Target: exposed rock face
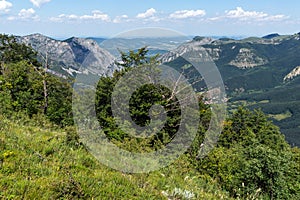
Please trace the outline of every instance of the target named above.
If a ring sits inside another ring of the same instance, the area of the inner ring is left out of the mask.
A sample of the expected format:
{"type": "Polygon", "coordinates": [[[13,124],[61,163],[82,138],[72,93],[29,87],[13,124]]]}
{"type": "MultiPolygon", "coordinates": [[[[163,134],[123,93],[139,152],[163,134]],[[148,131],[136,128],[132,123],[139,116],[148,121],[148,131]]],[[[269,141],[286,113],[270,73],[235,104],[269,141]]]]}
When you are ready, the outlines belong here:
{"type": "Polygon", "coordinates": [[[194,39],[193,41],[185,43],[181,45],[173,51],[171,51],[162,55],[160,58],[160,59],[163,63],[166,62],[170,62],[183,55],[187,53],[188,52],[201,52],[198,56],[200,60],[204,61],[202,62],[214,60],[213,59],[210,55],[214,55],[215,56],[213,57],[218,59],[219,55],[218,50],[214,49],[211,49],[207,50],[201,45],[209,44],[213,41],[211,38],[207,38],[201,37],[201,39],[198,38],[197,40],[194,39]]]}
{"type": "Polygon", "coordinates": [[[115,58],[107,51],[99,47],[99,45],[94,41],[90,39],[74,38],[72,38],[65,41],[70,45],[70,46],[75,56],[75,62],[80,63],[82,68],[85,69],[94,74],[103,75],[111,75],[113,71],[114,71],[116,66],[113,65],[115,58]]]}
{"type": "Polygon", "coordinates": [[[55,62],[60,63],[65,65],[63,66],[72,66],[72,68],[77,69],[79,68],[79,64],[75,62],[75,56],[71,48],[68,43],[56,40],[53,39],[40,34],[32,34],[34,35],[23,36],[25,37],[20,37],[19,40],[27,45],[31,46],[35,51],[37,51],[40,58],[42,62],[44,62],[47,56],[52,65],[55,60],[55,62]]]}
{"type": "Polygon", "coordinates": [[[114,70],[115,70],[116,66],[112,64],[114,61],[114,57],[107,51],[99,47],[99,45],[94,41],[90,39],[74,38],[74,37],[63,41],[57,40],[44,36],[40,34],[34,34],[26,36],[22,37],[19,37],[19,41],[31,46],[32,48],[38,52],[39,59],[44,62],[47,56],[49,62],[51,66],[54,66],[55,70],[62,72],[64,71],[73,76],[78,73],[90,73],[100,75],[111,75],[114,70]]]}
{"type": "MultiPolygon", "coordinates": [[[[223,50],[222,48],[222,41],[218,40],[214,41],[211,39],[202,37],[198,37],[196,41],[195,39],[192,41],[184,44],[178,47],[175,51],[171,52],[165,54],[161,56],[163,62],[169,62],[180,56],[193,49],[198,50],[202,47],[202,55],[198,56],[207,59],[211,59],[214,61],[218,61],[220,58],[223,50]]],[[[255,53],[252,49],[244,48],[240,48],[238,53],[228,64],[242,69],[246,69],[255,67],[267,64],[268,60],[261,57],[255,53]]],[[[233,51],[237,46],[234,46],[230,49],[233,51]]],[[[205,61],[212,61],[210,60],[202,60],[205,61]]],[[[229,43],[226,40],[225,43],[229,43]]],[[[228,52],[224,52],[225,54],[228,52]]]]}
{"type": "Polygon", "coordinates": [[[219,60],[220,56],[220,53],[223,51],[219,48],[206,48],[206,50],[211,57],[214,61],[219,60]]]}
{"type": "MultiPolygon", "coordinates": [[[[289,36],[279,36],[274,34],[264,38],[248,38],[240,40],[228,39],[223,39],[215,40],[211,38],[203,37],[195,37],[192,41],[184,43],[172,51],[163,54],[160,58],[162,62],[169,62],[179,57],[192,50],[201,50],[197,56],[204,61],[215,61],[219,67],[230,65],[242,69],[248,69],[265,65],[279,58],[275,57],[292,49],[296,49],[300,36],[297,34],[289,36]],[[265,48],[270,51],[261,51],[260,46],[265,44],[265,48]],[[274,50],[276,50],[275,54],[266,53],[274,50]]],[[[38,34],[28,35],[30,36],[19,37],[19,41],[31,46],[37,51],[41,62],[45,61],[46,55],[52,70],[57,73],[75,75],[79,73],[103,75],[111,75],[119,67],[114,64],[114,57],[107,51],[100,47],[97,42],[91,39],[85,39],[73,37],[63,41],[57,40],[38,34]]],[[[293,74],[285,76],[285,80],[292,78],[296,72],[290,72],[293,74]]],[[[151,41],[158,43],[161,41],[153,38],[151,41]]],[[[142,38],[137,41],[142,43],[142,38]]]]}
{"type": "Polygon", "coordinates": [[[288,81],[293,79],[297,76],[300,75],[300,66],[298,66],[292,70],[289,74],[284,77],[284,81],[288,81]]]}
{"type": "Polygon", "coordinates": [[[244,69],[251,68],[263,65],[268,63],[268,61],[262,58],[255,54],[252,50],[245,48],[241,48],[239,51],[239,52],[235,59],[230,62],[229,64],[237,67],[240,68],[244,69]]]}

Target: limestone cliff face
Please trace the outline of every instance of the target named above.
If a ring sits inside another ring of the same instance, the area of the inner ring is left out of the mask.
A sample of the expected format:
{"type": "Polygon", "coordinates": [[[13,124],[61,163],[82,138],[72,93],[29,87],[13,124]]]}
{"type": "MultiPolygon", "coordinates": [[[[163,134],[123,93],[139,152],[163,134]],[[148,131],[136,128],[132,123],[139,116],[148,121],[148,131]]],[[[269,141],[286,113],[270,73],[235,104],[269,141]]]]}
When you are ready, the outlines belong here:
{"type": "Polygon", "coordinates": [[[56,71],[62,72],[66,72],[73,76],[79,73],[90,73],[100,75],[110,75],[115,70],[116,66],[112,64],[114,61],[114,57],[107,51],[103,49],[94,41],[90,39],[76,38],[75,37],[62,41],[53,39],[40,34],[34,34],[18,38],[20,42],[24,43],[30,46],[38,52],[39,61],[44,62],[47,56],[48,62],[56,71]]]}
{"type": "Polygon", "coordinates": [[[31,46],[34,50],[38,52],[38,56],[43,63],[46,58],[46,56],[52,65],[54,61],[63,64],[63,66],[72,66],[73,69],[77,69],[79,68],[79,64],[75,62],[75,56],[71,48],[67,42],[60,41],[56,40],[53,39],[40,34],[35,34],[26,36],[19,38],[20,42],[22,42],[29,46],[31,46]]]}
{"type": "Polygon", "coordinates": [[[239,51],[239,52],[235,58],[228,64],[244,69],[251,68],[263,65],[268,63],[268,61],[267,60],[262,58],[257,55],[250,49],[245,48],[241,48],[239,51]]]}
{"type": "Polygon", "coordinates": [[[295,77],[300,75],[300,66],[298,66],[295,68],[288,74],[284,77],[284,81],[288,81],[294,79],[295,77]]]}
{"type": "Polygon", "coordinates": [[[164,54],[160,57],[160,59],[163,63],[168,62],[170,62],[183,55],[189,56],[188,55],[193,52],[197,52],[198,54],[199,55],[194,55],[192,56],[197,56],[199,60],[204,61],[202,62],[214,60],[214,58],[218,60],[219,56],[218,50],[214,49],[208,49],[210,50],[205,49],[202,45],[210,44],[213,40],[210,38],[201,37],[201,39],[194,40],[190,42],[185,43],[181,45],[177,48],[176,49],[164,54]]]}
{"type": "MultiPolygon", "coordinates": [[[[169,62],[189,51],[192,49],[197,49],[202,48],[202,54],[198,56],[215,61],[220,61],[222,53],[224,56],[232,54],[227,51],[236,51],[236,45],[234,45],[237,41],[232,40],[228,42],[229,41],[214,40],[209,38],[201,37],[196,38],[198,39],[187,43],[183,44],[173,51],[163,55],[161,60],[164,62],[169,62]],[[231,42],[233,46],[229,49],[223,50],[223,46],[231,42]],[[203,54],[208,54],[204,56],[203,54]]],[[[246,69],[261,66],[267,64],[268,60],[256,54],[254,50],[250,48],[240,48],[237,54],[229,60],[226,64],[228,64],[242,69],[246,69]]]]}
{"type": "Polygon", "coordinates": [[[220,56],[220,53],[223,51],[219,48],[205,48],[209,55],[211,56],[212,60],[216,61],[219,60],[220,56]]]}

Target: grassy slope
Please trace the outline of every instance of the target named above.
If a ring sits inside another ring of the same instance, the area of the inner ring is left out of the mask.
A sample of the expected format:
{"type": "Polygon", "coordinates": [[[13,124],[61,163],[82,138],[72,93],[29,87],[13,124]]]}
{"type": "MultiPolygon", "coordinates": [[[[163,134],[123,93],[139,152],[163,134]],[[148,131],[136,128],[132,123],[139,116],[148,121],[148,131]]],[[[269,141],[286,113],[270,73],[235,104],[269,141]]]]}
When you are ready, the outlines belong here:
{"type": "Polygon", "coordinates": [[[23,120],[17,122],[13,122],[5,118],[0,115],[0,198],[3,199],[107,199],[161,199],[174,198],[184,199],[184,190],[194,193],[194,199],[229,199],[226,193],[221,190],[214,181],[192,170],[188,163],[184,157],[177,161],[172,166],[147,174],[124,174],[120,172],[112,170],[98,163],[96,159],[89,154],[82,145],[78,145],[74,139],[73,128],[66,129],[62,130],[44,122],[29,121],[23,120]]]}

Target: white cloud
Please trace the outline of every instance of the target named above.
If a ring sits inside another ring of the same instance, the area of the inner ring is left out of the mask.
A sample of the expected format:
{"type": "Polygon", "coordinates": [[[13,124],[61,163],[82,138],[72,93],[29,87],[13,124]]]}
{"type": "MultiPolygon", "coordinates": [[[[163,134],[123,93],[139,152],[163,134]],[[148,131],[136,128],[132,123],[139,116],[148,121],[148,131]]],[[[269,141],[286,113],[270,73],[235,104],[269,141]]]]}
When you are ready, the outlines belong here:
{"type": "Polygon", "coordinates": [[[65,14],[60,14],[60,15],[56,17],[52,17],[51,16],[50,21],[57,22],[61,22],[68,21],[77,20],[79,17],[78,16],[73,14],[69,15],[65,14]]]}
{"type": "Polygon", "coordinates": [[[141,19],[153,17],[155,15],[156,11],[154,8],[151,8],[149,9],[145,12],[144,13],[140,13],[135,17],[140,18],[141,18],[141,19]]]}
{"type": "Polygon", "coordinates": [[[30,1],[34,6],[39,7],[43,4],[50,2],[52,0],[30,0],[30,1]]]}
{"type": "Polygon", "coordinates": [[[35,10],[31,8],[29,9],[23,9],[19,12],[18,16],[23,19],[26,19],[31,18],[36,16],[35,14],[35,10]]]}
{"type": "Polygon", "coordinates": [[[120,23],[124,21],[124,20],[127,21],[128,21],[128,18],[130,18],[126,15],[122,15],[120,16],[116,16],[114,20],[113,19],[113,23],[120,23]]]}
{"type": "Polygon", "coordinates": [[[36,14],[34,9],[32,8],[28,8],[30,9],[24,9],[20,10],[20,11],[17,16],[12,16],[8,17],[8,20],[19,20],[17,19],[24,20],[38,20],[39,18],[36,14]]]}
{"type": "Polygon", "coordinates": [[[246,11],[242,9],[244,8],[238,7],[234,10],[226,11],[226,16],[229,18],[247,19],[252,18],[252,19],[255,18],[253,19],[263,18],[268,16],[268,14],[262,12],[252,11],[246,11]]]}
{"type": "Polygon", "coordinates": [[[226,11],[226,18],[237,19],[243,21],[249,20],[264,21],[276,21],[288,18],[287,16],[283,15],[270,15],[266,13],[262,12],[252,11],[246,11],[242,8],[240,7],[238,7],[234,10],[226,11]]]}
{"type": "Polygon", "coordinates": [[[275,21],[281,20],[289,18],[289,16],[286,16],[282,14],[278,15],[268,16],[266,20],[275,21]]]}
{"type": "Polygon", "coordinates": [[[90,20],[99,20],[108,22],[110,21],[110,17],[106,14],[101,12],[101,11],[96,10],[91,12],[93,13],[90,15],[83,15],[79,16],[74,14],[66,15],[68,14],[62,14],[57,17],[53,17],[49,19],[52,21],[61,22],[68,20],[72,21],[79,20],[87,21],[90,20]]]}
{"type": "Polygon", "coordinates": [[[110,21],[110,19],[108,15],[101,12],[101,11],[96,10],[92,12],[92,15],[87,15],[79,16],[79,19],[88,20],[96,20],[98,19],[104,21],[110,21]]]}
{"type": "Polygon", "coordinates": [[[196,17],[202,17],[207,14],[206,13],[205,10],[181,10],[177,11],[169,15],[169,18],[176,19],[182,19],[196,17]]]}
{"type": "Polygon", "coordinates": [[[5,0],[1,0],[0,3],[0,13],[3,12],[5,12],[6,13],[10,11],[10,9],[13,5],[13,4],[5,0]]]}

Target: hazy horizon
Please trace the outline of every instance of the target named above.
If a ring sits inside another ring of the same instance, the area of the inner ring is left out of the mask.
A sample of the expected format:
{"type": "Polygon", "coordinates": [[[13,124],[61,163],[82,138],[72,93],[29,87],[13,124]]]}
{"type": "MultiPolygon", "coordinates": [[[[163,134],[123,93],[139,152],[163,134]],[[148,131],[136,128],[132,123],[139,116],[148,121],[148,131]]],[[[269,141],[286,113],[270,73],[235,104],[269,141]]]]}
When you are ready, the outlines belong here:
{"type": "Polygon", "coordinates": [[[15,35],[27,35],[33,33],[40,33],[55,38],[68,38],[73,36],[80,37],[113,37],[122,32],[134,29],[153,27],[171,29],[182,33],[189,36],[194,36],[198,35],[203,36],[256,36],[260,37],[272,33],[278,33],[281,35],[293,34],[299,32],[298,26],[300,23],[300,14],[295,8],[300,5],[299,1],[290,0],[284,1],[274,1],[268,0],[264,1],[252,0],[239,1],[233,0],[224,1],[220,0],[206,1],[191,0],[183,3],[181,0],[163,1],[154,0],[150,1],[144,0],[138,2],[135,0],[116,0],[112,3],[102,0],[93,0],[77,1],[63,0],[59,1],[47,0],[0,0],[0,32],[15,35]]]}
{"type": "MultiPolygon", "coordinates": [[[[234,39],[238,40],[243,39],[250,37],[262,37],[273,34],[278,34],[282,36],[287,35],[293,35],[299,33],[300,31],[299,32],[295,32],[286,34],[282,34],[277,32],[272,32],[261,35],[191,35],[181,36],[187,38],[191,38],[198,36],[211,38],[215,39],[226,38],[234,39]]],[[[64,36],[48,35],[41,32],[35,32],[27,34],[19,35],[14,34],[5,32],[0,32],[0,34],[4,34],[18,36],[22,37],[25,36],[37,34],[40,34],[53,39],[58,40],[66,40],[73,37],[80,38],[102,39],[108,39],[112,38],[112,36],[104,36],[82,35],[72,35],[64,36]]],[[[160,38],[158,37],[130,37],[133,38],[160,38]]],[[[171,38],[174,36],[164,36],[167,38],[171,38]]],[[[178,36],[175,36],[175,38],[178,38],[178,36]]],[[[124,38],[127,39],[131,39],[129,38],[124,38]]],[[[115,38],[117,38],[118,37],[113,37],[115,38]]]]}

